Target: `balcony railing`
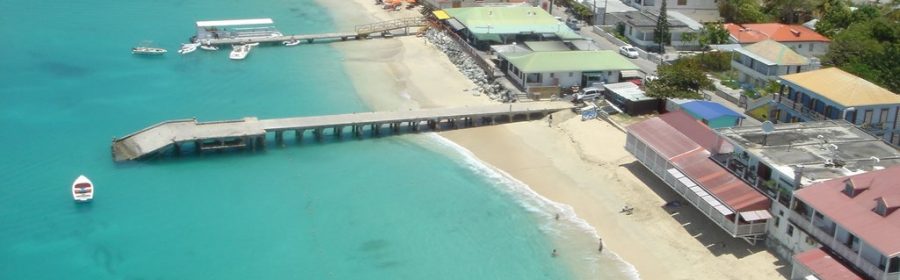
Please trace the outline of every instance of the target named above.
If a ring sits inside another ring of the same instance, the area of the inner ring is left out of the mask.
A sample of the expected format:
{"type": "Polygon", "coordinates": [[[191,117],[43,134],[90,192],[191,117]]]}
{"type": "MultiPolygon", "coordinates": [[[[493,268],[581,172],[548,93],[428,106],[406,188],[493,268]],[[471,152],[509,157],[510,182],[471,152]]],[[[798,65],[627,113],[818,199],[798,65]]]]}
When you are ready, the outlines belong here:
{"type": "Polygon", "coordinates": [[[799,104],[791,100],[785,95],[779,95],[775,97],[776,101],[782,104],[787,107],[792,109],[812,121],[820,121],[828,119],[824,115],[814,110],[804,106],[803,104],[799,104]]]}
{"type": "Polygon", "coordinates": [[[856,252],[842,243],[836,240],[833,235],[826,232],[811,223],[805,216],[794,211],[788,211],[790,212],[788,217],[789,221],[793,223],[816,239],[821,244],[825,247],[832,250],[848,262],[854,265],[858,270],[875,279],[883,279],[885,272],[875,265],[860,257],[858,252],[856,252]]]}

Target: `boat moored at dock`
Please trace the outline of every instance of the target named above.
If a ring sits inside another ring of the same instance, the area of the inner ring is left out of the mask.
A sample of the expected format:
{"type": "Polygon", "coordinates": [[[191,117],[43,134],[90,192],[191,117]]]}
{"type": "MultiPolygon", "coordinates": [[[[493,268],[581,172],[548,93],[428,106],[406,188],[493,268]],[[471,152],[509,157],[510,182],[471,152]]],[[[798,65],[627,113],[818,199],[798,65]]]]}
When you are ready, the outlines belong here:
{"type": "Polygon", "coordinates": [[[235,60],[242,60],[246,58],[246,57],[249,53],[252,47],[251,45],[234,45],[232,50],[229,56],[230,59],[235,60]]]}

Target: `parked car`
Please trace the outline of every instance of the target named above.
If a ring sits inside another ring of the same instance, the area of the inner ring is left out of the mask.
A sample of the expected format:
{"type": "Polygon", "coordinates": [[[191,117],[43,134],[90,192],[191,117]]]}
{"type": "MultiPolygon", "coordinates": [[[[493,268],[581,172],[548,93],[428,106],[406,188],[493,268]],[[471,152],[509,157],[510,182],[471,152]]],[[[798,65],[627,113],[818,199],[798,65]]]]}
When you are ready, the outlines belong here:
{"type": "Polygon", "coordinates": [[[576,102],[581,102],[593,100],[599,97],[602,93],[602,89],[594,87],[587,87],[582,90],[578,93],[576,95],[573,101],[576,102]]]}
{"type": "Polygon", "coordinates": [[[637,50],[637,49],[632,46],[628,45],[619,48],[619,53],[624,56],[630,58],[635,59],[633,58],[638,58],[639,54],[637,50]]]}
{"type": "Polygon", "coordinates": [[[580,29],[579,23],[577,19],[571,18],[567,18],[565,24],[571,29],[575,31],[579,31],[580,29]]]}

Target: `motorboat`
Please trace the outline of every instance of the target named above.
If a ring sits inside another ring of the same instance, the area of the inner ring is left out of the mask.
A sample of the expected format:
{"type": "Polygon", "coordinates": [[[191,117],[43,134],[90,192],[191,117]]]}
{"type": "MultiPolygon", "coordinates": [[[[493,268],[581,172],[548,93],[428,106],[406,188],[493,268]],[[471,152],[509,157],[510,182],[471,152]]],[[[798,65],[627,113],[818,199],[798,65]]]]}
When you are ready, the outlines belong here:
{"type": "Polygon", "coordinates": [[[81,174],[78,178],[76,178],[72,185],[72,191],[73,199],[77,202],[87,202],[93,199],[94,192],[94,188],[92,182],[88,178],[81,174]]]}
{"type": "Polygon", "coordinates": [[[190,53],[196,51],[197,47],[200,46],[200,43],[185,43],[187,44],[182,44],[181,48],[178,51],[179,54],[185,54],[190,53]]]}
{"type": "Polygon", "coordinates": [[[300,40],[294,39],[293,40],[285,41],[284,41],[281,43],[285,46],[295,46],[300,44],[300,40]]]}
{"type": "Polygon", "coordinates": [[[260,45],[260,43],[258,42],[253,42],[255,43],[251,43],[243,44],[250,47],[255,47],[260,45]]]}
{"type": "Polygon", "coordinates": [[[132,48],[132,53],[139,55],[161,55],[166,54],[167,50],[163,48],[154,47],[149,41],[147,41],[140,44],[139,46],[132,48]]]}
{"type": "Polygon", "coordinates": [[[245,59],[248,54],[249,54],[251,47],[250,45],[234,45],[232,50],[229,56],[230,59],[235,60],[241,60],[245,59]]]}
{"type": "Polygon", "coordinates": [[[215,51],[219,50],[219,48],[213,45],[207,44],[202,44],[198,47],[201,49],[208,51],[215,51]]]}

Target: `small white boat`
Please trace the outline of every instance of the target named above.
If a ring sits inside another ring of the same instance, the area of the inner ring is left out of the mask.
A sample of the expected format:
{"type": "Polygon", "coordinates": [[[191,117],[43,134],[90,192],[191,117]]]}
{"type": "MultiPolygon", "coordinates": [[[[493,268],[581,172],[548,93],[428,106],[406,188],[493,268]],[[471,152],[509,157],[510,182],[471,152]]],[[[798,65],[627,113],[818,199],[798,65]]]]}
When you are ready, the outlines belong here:
{"type": "Polygon", "coordinates": [[[199,48],[208,51],[215,51],[219,50],[219,48],[213,45],[205,44],[203,44],[199,46],[199,48]]]}
{"type": "Polygon", "coordinates": [[[76,202],[87,202],[92,200],[94,195],[94,188],[92,182],[88,178],[81,174],[72,184],[72,193],[73,197],[76,202]]]}
{"type": "Polygon", "coordinates": [[[300,40],[294,39],[293,40],[285,41],[284,41],[281,43],[285,46],[295,46],[300,44],[300,40]]]}
{"type": "Polygon", "coordinates": [[[132,53],[139,55],[161,55],[166,53],[168,51],[165,49],[151,46],[152,42],[146,41],[140,44],[139,46],[132,48],[132,53]]]}
{"type": "Polygon", "coordinates": [[[259,42],[255,42],[253,43],[243,44],[247,46],[254,47],[259,46],[260,43],[259,42]]]}
{"type": "Polygon", "coordinates": [[[234,45],[232,50],[229,56],[230,59],[235,60],[241,60],[245,59],[248,54],[249,54],[251,47],[250,45],[234,45]]]}
{"type": "Polygon", "coordinates": [[[196,51],[197,47],[201,44],[197,43],[185,43],[187,44],[182,44],[181,48],[178,51],[179,54],[185,54],[190,53],[196,51]]]}

